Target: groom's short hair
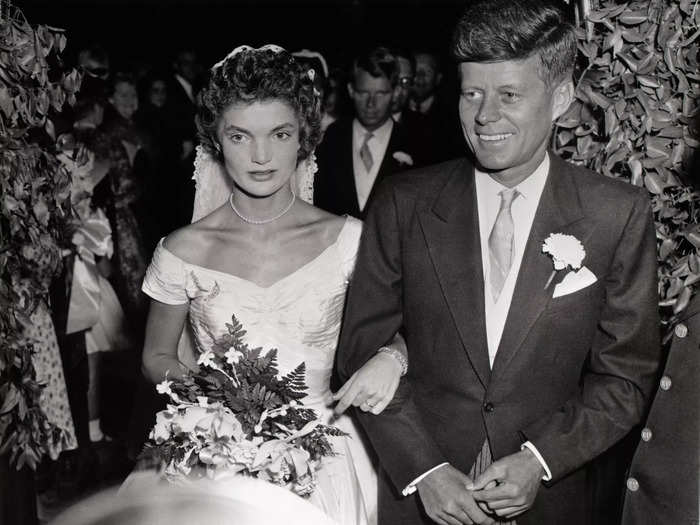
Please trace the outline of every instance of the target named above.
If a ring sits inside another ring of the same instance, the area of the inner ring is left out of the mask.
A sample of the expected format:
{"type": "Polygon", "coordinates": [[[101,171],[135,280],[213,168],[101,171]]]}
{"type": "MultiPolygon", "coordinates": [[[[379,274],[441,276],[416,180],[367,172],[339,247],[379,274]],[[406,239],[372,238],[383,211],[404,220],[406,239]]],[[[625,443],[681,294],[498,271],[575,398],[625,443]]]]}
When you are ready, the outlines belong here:
{"type": "Polygon", "coordinates": [[[563,11],[559,5],[547,0],[476,0],[467,7],[459,21],[453,34],[452,53],[457,62],[496,62],[527,59],[536,54],[539,58],[538,74],[546,84],[550,86],[572,74],[576,57],[576,42],[575,29],[568,15],[563,11]]]}

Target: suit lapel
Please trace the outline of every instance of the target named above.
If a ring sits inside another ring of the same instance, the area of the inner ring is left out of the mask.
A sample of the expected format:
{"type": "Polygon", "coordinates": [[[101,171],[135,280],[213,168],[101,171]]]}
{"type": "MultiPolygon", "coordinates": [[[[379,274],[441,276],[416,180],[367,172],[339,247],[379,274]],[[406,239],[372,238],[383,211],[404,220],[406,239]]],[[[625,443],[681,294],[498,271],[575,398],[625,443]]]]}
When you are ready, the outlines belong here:
{"type": "Polygon", "coordinates": [[[360,210],[357,195],[357,190],[354,173],[353,158],[353,120],[349,119],[345,125],[340,143],[339,158],[340,159],[339,166],[344,167],[339,181],[338,196],[347,203],[343,208],[350,210],[350,214],[354,216],[360,216],[360,210]]]}
{"type": "Polygon", "coordinates": [[[544,240],[552,233],[564,233],[573,235],[583,242],[587,239],[586,223],[578,194],[576,183],[565,162],[550,153],[550,171],[542,194],[525,249],[508,315],[493,367],[493,376],[500,374],[507,366],[524,341],[527,335],[550,301],[556,282],[562,279],[566,271],[558,272],[554,280],[545,288],[553,270],[552,258],[541,250],[544,240]]]}
{"type": "Polygon", "coordinates": [[[421,212],[419,218],[432,263],[463,345],[482,385],[487,388],[490,375],[484,315],[484,293],[478,218],[474,180],[474,170],[470,163],[465,160],[458,164],[431,210],[421,212]]]}
{"type": "Polygon", "coordinates": [[[383,179],[397,171],[396,166],[397,162],[393,157],[393,153],[400,147],[401,139],[401,128],[399,124],[394,122],[391,132],[389,141],[374,182],[370,191],[365,208],[365,212],[367,210],[374,196],[379,185],[383,179]]]}

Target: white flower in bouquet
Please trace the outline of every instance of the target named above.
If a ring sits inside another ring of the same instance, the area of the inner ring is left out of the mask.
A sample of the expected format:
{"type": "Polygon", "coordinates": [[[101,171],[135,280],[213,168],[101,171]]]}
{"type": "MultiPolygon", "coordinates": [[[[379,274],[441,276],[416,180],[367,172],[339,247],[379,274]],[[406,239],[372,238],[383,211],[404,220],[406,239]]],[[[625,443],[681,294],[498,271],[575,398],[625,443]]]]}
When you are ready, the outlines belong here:
{"type": "Polygon", "coordinates": [[[197,365],[203,366],[214,367],[215,365],[214,358],[214,354],[212,350],[208,350],[201,353],[197,360],[197,365]]]}
{"type": "Polygon", "coordinates": [[[167,379],[167,375],[166,379],[160,383],[157,384],[156,387],[157,392],[161,394],[168,395],[174,402],[179,403],[181,402],[178,396],[172,391],[171,386],[173,382],[167,379]]]}
{"type": "Polygon", "coordinates": [[[156,423],[150,434],[149,438],[159,444],[164,442],[171,438],[172,434],[171,427],[173,417],[173,413],[172,409],[176,408],[171,405],[169,405],[167,410],[161,411],[156,414],[156,423]]]}
{"type": "Polygon", "coordinates": [[[230,347],[228,351],[226,352],[225,357],[227,363],[233,365],[237,364],[243,356],[242,352],[238,351],[234,347],[230,347]]]}

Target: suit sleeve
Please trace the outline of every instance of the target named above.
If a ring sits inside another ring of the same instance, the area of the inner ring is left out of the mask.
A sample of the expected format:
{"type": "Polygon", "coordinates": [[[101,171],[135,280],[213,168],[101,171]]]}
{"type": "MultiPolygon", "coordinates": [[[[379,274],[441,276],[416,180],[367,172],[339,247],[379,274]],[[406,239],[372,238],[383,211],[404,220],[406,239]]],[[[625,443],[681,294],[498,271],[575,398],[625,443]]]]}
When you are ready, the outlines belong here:
{"type": "Polygon", "coordinates": [[[594,458],[627,434],[642,418],[648,403],[660,357],[660,350],[655,232],[648,197],[640,193],[628,215],[605,279],[605,296],[591,349],[582,373],[582,384],[578,394],[558,410],[529,425],[523,432],[526,439],[534,444],[551,469],[554,482],[594,458]]]}
{"type": "MultiPolygon", "coordinates": [[[[353,276],[349,287],[346,310],[337,353],[337,365],[340,378],[344,382],[398,332],[403,323],[402,296],[401,231],[395,198],[390,183],[381,186],[367,216],[353,276]]],[[[417,477],[446,460],[424,425],[412,399],[411,386],[410,342],[408,342],[409,372],[402,380],[392,403],[379,416],[356,412],[398,493],[417,477]]]]}

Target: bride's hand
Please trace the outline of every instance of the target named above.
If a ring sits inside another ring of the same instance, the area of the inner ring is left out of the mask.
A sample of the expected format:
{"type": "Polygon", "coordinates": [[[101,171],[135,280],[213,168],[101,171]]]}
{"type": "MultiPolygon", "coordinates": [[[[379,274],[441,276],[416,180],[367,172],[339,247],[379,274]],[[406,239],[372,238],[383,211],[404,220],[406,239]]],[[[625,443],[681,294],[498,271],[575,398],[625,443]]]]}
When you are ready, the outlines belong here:
{"type": "Polygon", "coordinates": [[[334,394],[333,399],[338,402],[334,410],[336,414],[341,414],[350,406],[358,407],[365,412],[370,412],[376,415],[381,413],[393,398],[400,381],[402,366],[391,354],[380,352],[376,354],[351,376],[349,380],[334,394]]]}

